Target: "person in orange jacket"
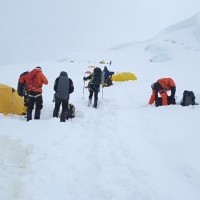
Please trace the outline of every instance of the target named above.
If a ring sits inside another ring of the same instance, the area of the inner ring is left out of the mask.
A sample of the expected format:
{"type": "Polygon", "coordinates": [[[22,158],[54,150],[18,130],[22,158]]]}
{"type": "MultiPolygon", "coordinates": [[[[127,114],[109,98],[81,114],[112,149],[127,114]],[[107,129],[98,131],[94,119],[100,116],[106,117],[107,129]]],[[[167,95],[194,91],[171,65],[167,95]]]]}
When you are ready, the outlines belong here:
{"type": "Polygon", "coordinates": [[[48,81],[44,74],[43,75],[41,67],[37,67],[30,72],[29,73],[26,78],[26,83],[29,100],[27,114],[27,121],[32,120],[32,112],[34,108],[35,103],[36,104],[35,113],[34,119],[40,119],[41,110],[43,107],[42,88],[43,84],[47,85],[48,83],[48,81]]]}
{"type": "Polygon", "coordinates": [[[156,107],[159,106],[165,105],[176,104],[175,100],[176,86],[174,80],[171,78],[161,78],[151,85],[152,91],[151,98],[150,96],[149,104],[151,105],[155,102],[156,107]],[[171,91],[171,95],[169,96],[168,97],[167,91],[171,91]],[[161,97],[158,97],[158,95],[159,93],[161,97]]]}

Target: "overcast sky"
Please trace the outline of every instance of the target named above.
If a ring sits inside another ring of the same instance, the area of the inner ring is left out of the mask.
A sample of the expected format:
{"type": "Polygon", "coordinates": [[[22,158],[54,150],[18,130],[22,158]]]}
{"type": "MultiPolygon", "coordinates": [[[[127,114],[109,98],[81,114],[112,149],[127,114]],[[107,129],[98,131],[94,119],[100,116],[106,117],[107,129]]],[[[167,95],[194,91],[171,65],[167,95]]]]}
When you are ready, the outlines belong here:
{"type": "Polygon", "coordinates": [[[145,40],[155,35],[160,31],[170,25],[185,19],[200,12],[200,0],[121,0],[56,0],[20,0],[14,1],[4,0],[0,0],[0,25],[1,29],[0,34],[0,59],[4,60],[8,53],[13,55],[13,59],[25,56],[28,60],[34,57],[39,60],[42,53],[46,57],[56,55],[69,51],[74,51],[86,49],[99,49],[108,48],[114,45],[134,41],[145,40]]]}

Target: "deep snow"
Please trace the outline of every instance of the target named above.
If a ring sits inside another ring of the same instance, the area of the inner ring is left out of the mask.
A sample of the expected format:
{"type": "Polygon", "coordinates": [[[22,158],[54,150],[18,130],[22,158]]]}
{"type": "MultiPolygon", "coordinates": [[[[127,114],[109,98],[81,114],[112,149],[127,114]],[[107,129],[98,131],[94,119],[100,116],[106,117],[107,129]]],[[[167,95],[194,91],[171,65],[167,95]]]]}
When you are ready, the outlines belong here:
{"type": "Polygon", "coordinates": [[[131,44],[125,48],[118,47],[116,50],[100,52],[82,52],[75,54],[62,56],[55,61],[39,62],[16,65],[1,66],[1,82],[16,87],[18,75],[22,72],[40,65],[49,80],[49,85],[43,87],[44,106],[40,121],[33,120],[27,123],[22,116],[8,116],[0,115],[0,199],[9,200],[67,200],[84,200],[88,199],[101,200],[178,200],[199,200],[200,196],[200,151],[199,120],[200,106],[182,107],[178,105],[156,108],[147,104],[151,93],[151,83],[162,77],[172,77],[177,85],[177,104],[181,100],[184,89],[193,90],[196,96],[196,101],[200,103],[199,70],[200,61],[199,54],[199,26],[194,23],[195,16],[189,20],[188,25],[183,28],[181,24],[176,24],[153,39],[143,43],[131,44]],[[107,67],[112,71],[118,72],[125,71],[131,71],[138,77],[138,81],[114,82],[113,86],[104,89],[99,94],[99,104],[98,109],[87,107],[88,91],[83,89],[83,80],[84,72],[92,65],[104,67],[98,63],[103,59],[107,61],[112,60],[112,65],[107,67]],[[76,108],[76,118],[70,120],[65,123],[60,123],[58,119],[52,118],[53,105],[53,88],[54,80],[62,70],[67,71],[75,86],[75,90],[70,99],[76,108]],[[189,44],[191,48],[187,48],[189,44]]]}

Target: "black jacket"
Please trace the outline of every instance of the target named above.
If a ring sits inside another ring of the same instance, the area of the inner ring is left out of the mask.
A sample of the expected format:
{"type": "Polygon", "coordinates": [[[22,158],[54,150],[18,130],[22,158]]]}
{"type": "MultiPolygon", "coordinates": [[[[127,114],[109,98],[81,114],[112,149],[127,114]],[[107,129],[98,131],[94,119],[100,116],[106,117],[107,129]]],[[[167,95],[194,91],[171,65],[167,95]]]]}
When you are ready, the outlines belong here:
{"type": "Polygon", "coordinates": [[[74,88],[73,81],[66,75],[61,74],[60,76],[56,78],[54,85],[54,91],[56,92],[55,96],[62,99],[69,99],[69,96],[68,95],[72,93],[74,90],[74,88]],[[60,86],[59,84],[59,80],[62,79],[63,79],[63,77],[67,78],[69,81],[67,85],[66,83],[66,87],[67,87],[69,88],[65,88],[65,86],[60,86]]]}

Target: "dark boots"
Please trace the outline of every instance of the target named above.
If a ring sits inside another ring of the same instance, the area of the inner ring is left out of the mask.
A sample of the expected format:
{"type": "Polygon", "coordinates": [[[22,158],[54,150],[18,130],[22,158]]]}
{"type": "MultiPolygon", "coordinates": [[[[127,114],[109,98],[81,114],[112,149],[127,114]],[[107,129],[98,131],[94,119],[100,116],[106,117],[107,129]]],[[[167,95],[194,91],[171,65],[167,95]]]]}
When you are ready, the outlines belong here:
{"type": "MultiPolygon", "coordinates": [[[[66,109],[62,109],[62,111],[60,117],[60,122],[65,122],[66,120],[68,110],[66,109]]],[[[67,120],[68,120],[68,119],[67,118],[67,120]]]]}
{"type": "Polygon", "coordinates": [[[93,108],[97,108],[97,99],[94,99],[94,101],[93,108]]]}
{"type": "MultiPolygon", "coordinates": [[[[34,119],[38,120],[39,119],[40,119],[41,110],[40,109],[36,109],[38,110],[35,110],[35,114],[34,119]]],[[[27,121],[33,120],[32,119],[32,111],[28,110],[27,113],[27,121]]]]}
{"type": "Polygon", "coordinates": [[[92,99],[89,98],[88,105],[89,107],[92,103],[92,99]]]}

